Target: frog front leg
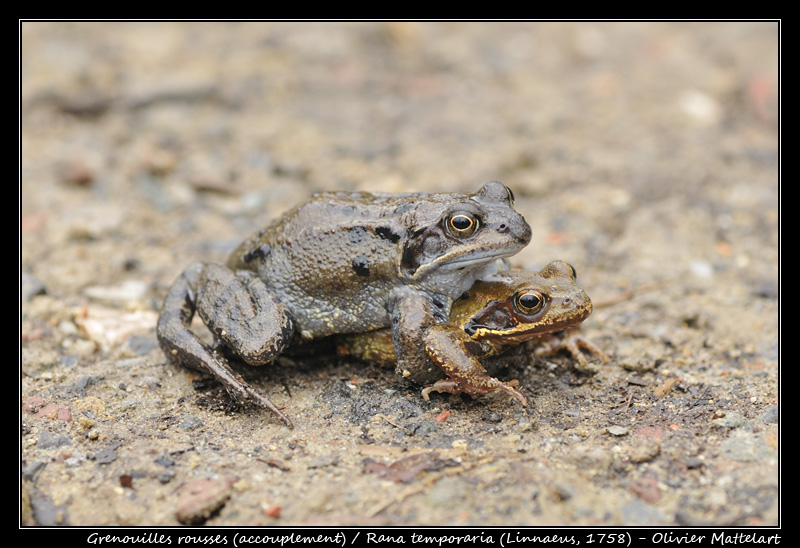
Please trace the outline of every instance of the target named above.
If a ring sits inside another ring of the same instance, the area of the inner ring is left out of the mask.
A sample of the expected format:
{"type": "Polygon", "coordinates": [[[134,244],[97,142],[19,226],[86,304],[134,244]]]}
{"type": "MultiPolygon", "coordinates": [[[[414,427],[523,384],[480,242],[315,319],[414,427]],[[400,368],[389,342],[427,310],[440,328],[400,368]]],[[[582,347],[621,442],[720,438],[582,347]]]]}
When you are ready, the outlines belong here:
{"type": "Polygon", "coordinates": [[[252,273],[242,271],[235,272],[224,266],[212,264],[195,264],[184,271],[172,285],[165,299],[157,327],[157,336],[162,349],[171,361],[213,374],[234,397],[253,402],[270,411],[291,427],[292,423],[268,398],[251,387],[228,363],[220,353],[207,347],[190,329],[195,310],[205,324],[230,351],[253,366],[272,362],[290,342],[293,331],[291,319],[282,304],[270,294],[265,284],[252,273]]]}
{"type": "Polygon", "coordinates": [[[505,391],[520,401],[523,405],[527,404],[525,397],[513,387],[518,385],[517,381],[504,383],[488,375],[475,354],[480,350],[461,329],[445,322],[449,313],[449,303],[441,302],[438,296],[433,296],[408,288],[404,288],[395,293],[395,300],[392,304],[392,333],[398,373],[410,380],[427,386],[422,391],[423,398],[428,400],[430,391],[479,395],[498,390],[505,391]],[[449,378],[441,379],[443,373],[449,378]]]}
{"type": "Polygon", "coordinates": [[[431,326],[446,320],[449,312],[449,302],[439,301],[422,291],[405,286],[394,291],[389,302],[391,321],[391,332],[397,373],[408,380],[425,385],[441,379],[442,371],[428,358],[422,339],[424,332],[431,326]]]}
{"type": "Polygon", "coordinates": [[[484,394],[498,390],[504,391],[518,400],[524,406],[528,405],[524,395],[515,388],[520,384],[517,380],[503,382],[489,375],[479,360],[480,344],[471,340],[463,330],[455,326],[443,323],[432,326],[426,330],[423,339],[429,359],[437,364],[449,378],[440,380],[422,390],[422,397],[427,400],[431,391],[446,392],[456,394],[463,392],[472,395],[484,394]]]}

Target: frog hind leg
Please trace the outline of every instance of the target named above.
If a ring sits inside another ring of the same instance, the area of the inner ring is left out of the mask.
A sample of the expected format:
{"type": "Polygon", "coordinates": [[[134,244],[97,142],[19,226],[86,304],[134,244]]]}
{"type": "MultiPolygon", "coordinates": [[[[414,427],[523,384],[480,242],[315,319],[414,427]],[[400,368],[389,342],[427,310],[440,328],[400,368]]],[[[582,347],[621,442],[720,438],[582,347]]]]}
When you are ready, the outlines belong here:
{"type": "Polygon", "coordinates": [[[290,345],[294,333],[294,325],[286,308],[269,290],[262,280],[253,272],[240,270],[235,272],[227,267],[216,264],[206,264],[201,270],[196,291],[196,305],[198,314],[209,329],[236,355],[251,365],[257,366],[271,363],[290,345]]]}
{"type": "MultiPolygon", "coordinates": [[[[218,309],[213,313],[208,309],[219,303],[224,284],[217,281],[210,284],[208,278],[217,279],[218,269],[231,270],[217,265],[195,264],[183,272],[172,285],[163,304],[156,331],[161,348],[171,361],[211,374],[219,380],[233,397],[246,401],[251,401],[271,412],[289,427],[293,426],[291,420],[273,404],[269,398],[257,391],[232,369],[225,358],[216,351],[209,348],[189,329],[196,310],[212,332],[219,336],[228,346],[231,337],[226,331],[233,331],[233,338],[242,336],[236,329],[225,331],[216,319],[223,316],[223,309],[218,309]]],[[[268,359],[269,352],[251,352],[249,346],[244,345],[246,353],[250,359],[268,359]]],[[[235,341],[232,348],[238,354],[235,341]]],[[[275,347],[272,352],[283,348],[275,347]]]]}
{"type": "Polygon", "coordinates": [[[484,394],[498,390],[504,391],[519,401],[523,406],[527,406],[527,398],[516,388],[520,383],[516,380],[504,382],[488,375],[474,351],[470,351],[471,340],[460,328],[447,324],[437,324],[427,329],[423,337],[428,356],[449,377],[424,388],[422,392],[422,397],[428,401],[430,392],[435,391],[455,394],[464,393],[475,395],[484,394]]]}

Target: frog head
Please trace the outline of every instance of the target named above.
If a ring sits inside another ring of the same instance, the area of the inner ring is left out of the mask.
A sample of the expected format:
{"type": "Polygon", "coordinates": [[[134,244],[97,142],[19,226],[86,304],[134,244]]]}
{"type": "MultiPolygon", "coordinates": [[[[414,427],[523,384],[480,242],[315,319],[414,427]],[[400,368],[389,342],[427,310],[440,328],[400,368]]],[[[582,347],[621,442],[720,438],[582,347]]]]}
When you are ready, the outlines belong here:
{"type": "Polygon", "coordinates": [[[474,270],[516,253],[528,244],[531,238],[531,228],[522,216],[514,210],[514,197],[510,189],[500,182],[488,182],[475,194],[431,194],[413,211],[413,224],[409,229],[403,249],[400,268],[405,276],[418,281],[440,272],[451,273],[461,270],[474,270]]]}
{"type": "Polygon", "coordinates": [[[575,269],[563,261],[553,261],[539,272],[511,270],[498,273],[488,279],[474,283],[465,299],[455,302],[451,317],[462,325],[465,332],[474,340],[505,346],[520,343],[539,335],[556,332],[576,326],[588,318],[592,311],[592,303],[586,293],[576,285],[575,269]]]}

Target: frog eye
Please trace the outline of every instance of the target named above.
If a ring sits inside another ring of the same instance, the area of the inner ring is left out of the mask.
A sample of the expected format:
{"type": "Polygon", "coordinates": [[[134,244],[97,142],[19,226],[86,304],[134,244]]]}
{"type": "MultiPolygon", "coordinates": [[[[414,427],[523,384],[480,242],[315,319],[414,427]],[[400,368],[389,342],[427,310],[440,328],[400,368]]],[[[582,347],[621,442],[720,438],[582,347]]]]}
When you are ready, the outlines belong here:
{"type": "Polygon", "coordinates": [[[479,227],[479,219],[469,212],[454,212],[447,220],[447,227],[451,234],[457,237],[467,237],[476,232],[479,227]]]}
{"type": "Polygon", "coordinates": [[[543,294],[538,291],[530,289],[526,289],[516,293],[513,301],[515,309],[520,313],[528,315],[538,312],[544,306],[545,298],[543,294]]]}

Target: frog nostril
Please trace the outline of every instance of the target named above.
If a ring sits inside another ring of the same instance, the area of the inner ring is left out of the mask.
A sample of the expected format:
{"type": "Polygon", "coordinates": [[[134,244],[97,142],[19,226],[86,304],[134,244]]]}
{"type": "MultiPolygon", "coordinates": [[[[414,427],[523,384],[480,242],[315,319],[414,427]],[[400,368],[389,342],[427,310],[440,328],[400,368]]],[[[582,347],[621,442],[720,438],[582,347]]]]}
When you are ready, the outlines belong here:
{"type": "Polygon", "coordinates": [[[509,230],[508,226],[506,224],[502,224],[497,228],[498,232],[505,233],[507,233],[509,230]]]}

